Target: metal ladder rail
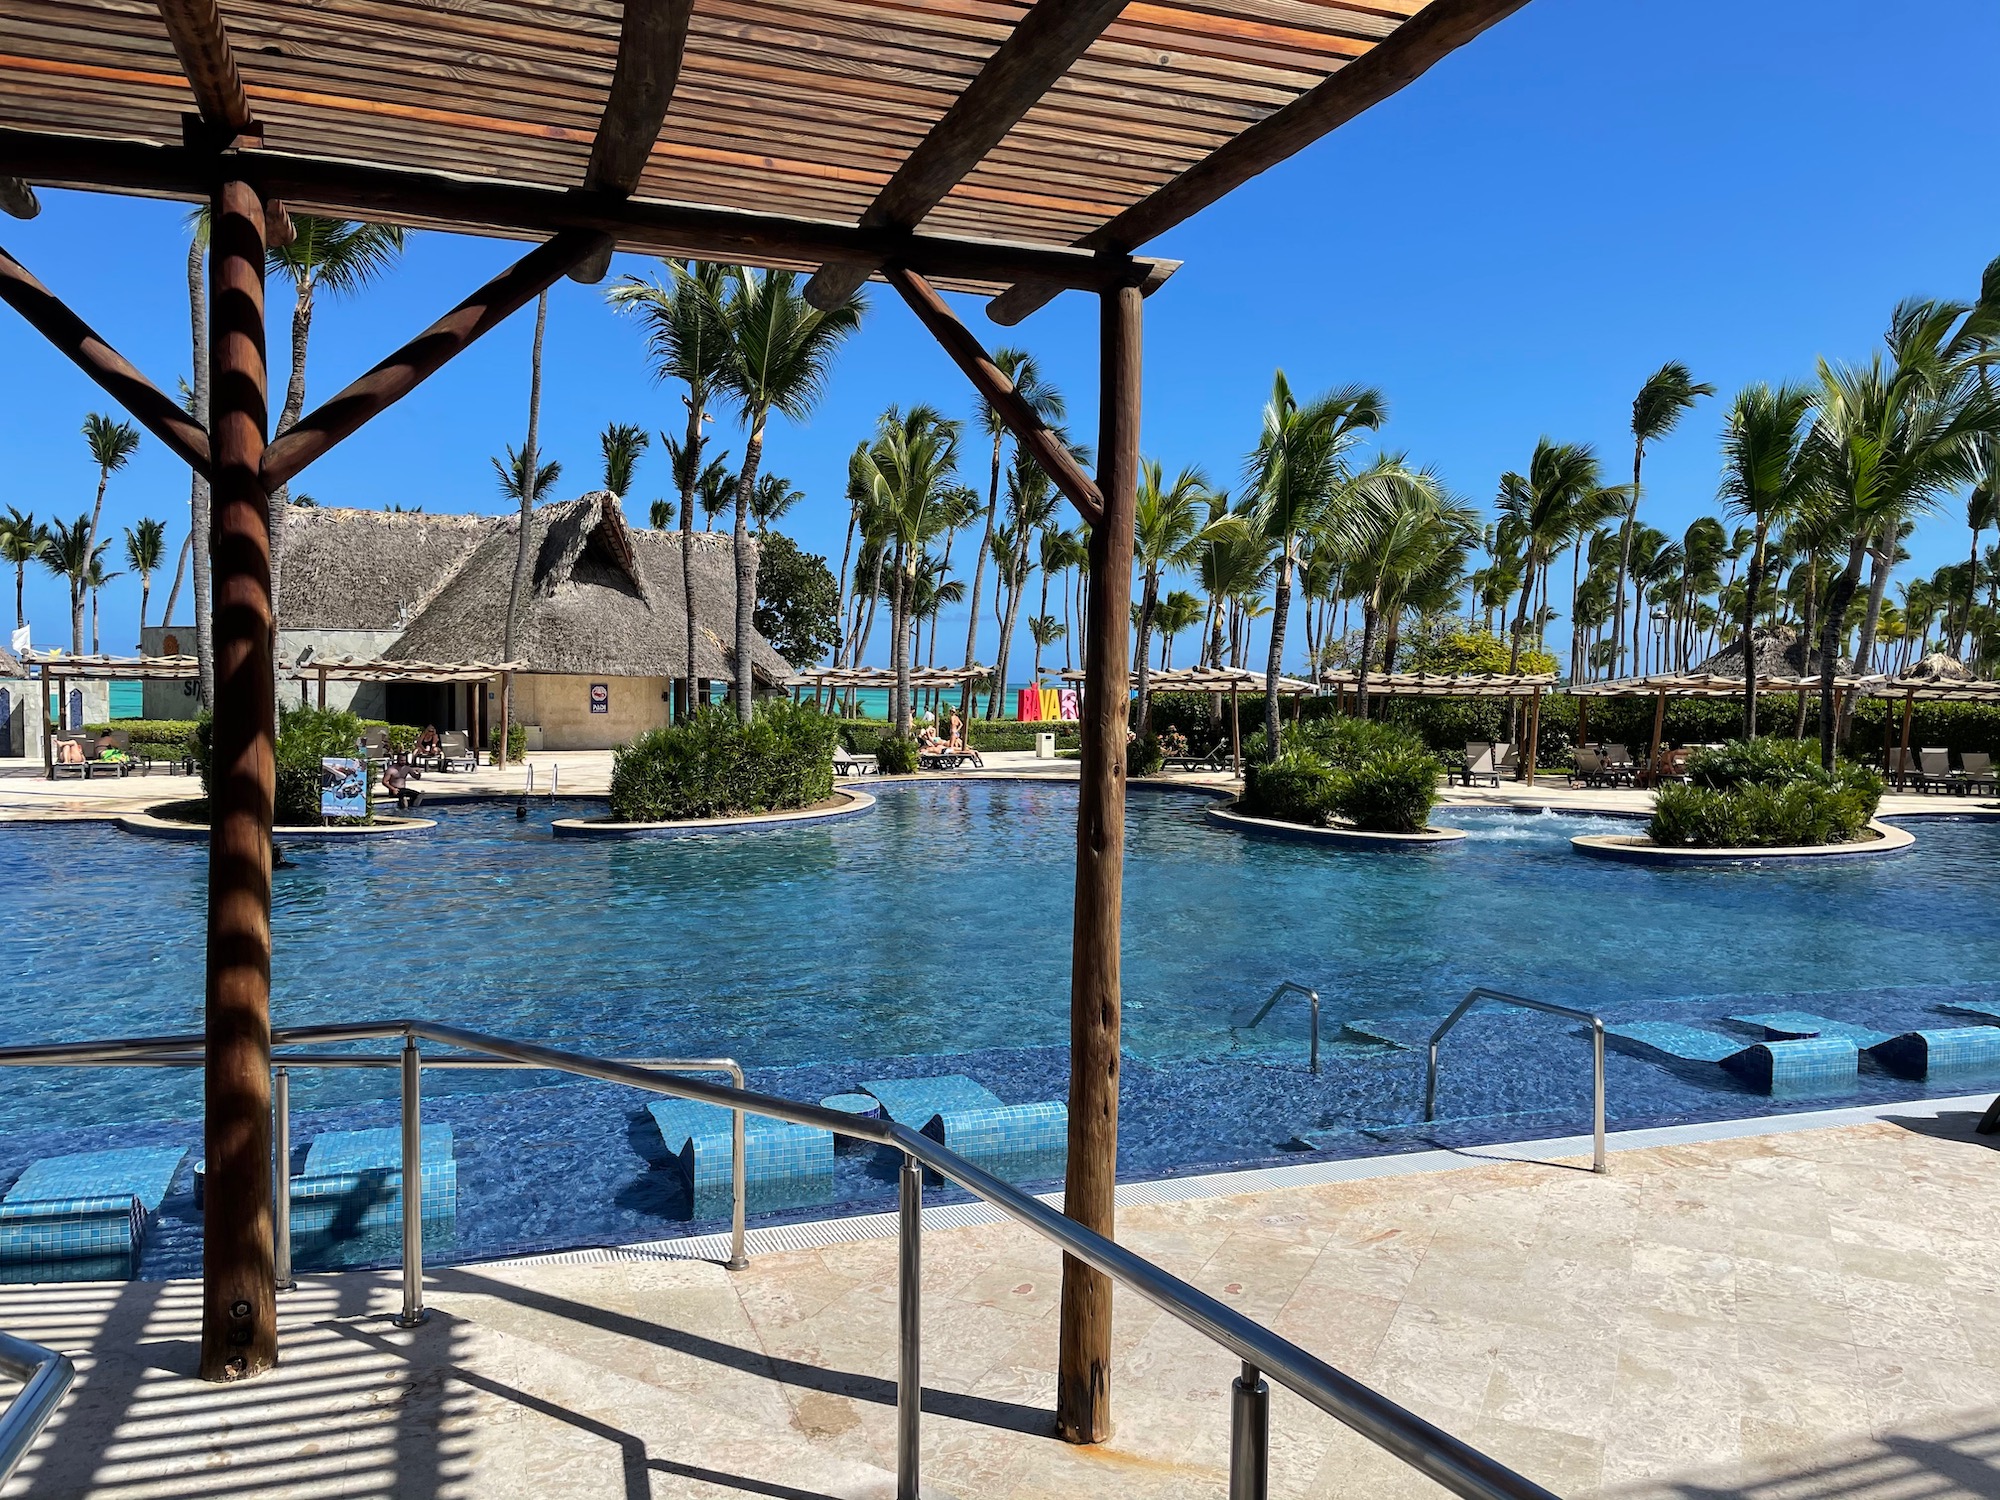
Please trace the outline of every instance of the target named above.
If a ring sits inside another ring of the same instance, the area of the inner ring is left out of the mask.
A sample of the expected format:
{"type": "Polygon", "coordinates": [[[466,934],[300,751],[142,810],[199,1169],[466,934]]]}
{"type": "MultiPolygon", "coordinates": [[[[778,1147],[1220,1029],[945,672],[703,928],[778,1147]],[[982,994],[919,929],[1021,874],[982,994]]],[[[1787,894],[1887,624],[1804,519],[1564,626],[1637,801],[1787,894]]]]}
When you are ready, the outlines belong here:
{"type": "Polygon", "coordinates": [[[61,1352],[0,1332],[0,1375],[25,1382],[0,1414],[0,1485],[4,1485],[54,1414],[74,1381],[75,1372],[71,1360],[61,1352]]]}
{"type": "Polygon", "coordinates": [[[1311,1015],[1309,1072],[1316,1076],[1320,1070],[1320,996],[1317,991],[1295,981],[1287,980],[1278,985],[1245,1029],[1255,1029],[1267,1016],[1280,998],[1289,993],[1301,994],[1309,999],[1311,1015]]]}
{"type": "Polygon", "coordinates": [[[1593,1173],[1607,1173],[1606,1128],[1605,1028],[1600,1016],[1576,1008],[1501,992],[1483,987],[1473,988],[1437,1029],[1429,1040],[1424,1112],[1425,1122],[1434,1121],[1440,1042],[1482,1000],[1579,1020],[1590,1026],[1593,1061],[1594,1127],[1593,1173]]]}

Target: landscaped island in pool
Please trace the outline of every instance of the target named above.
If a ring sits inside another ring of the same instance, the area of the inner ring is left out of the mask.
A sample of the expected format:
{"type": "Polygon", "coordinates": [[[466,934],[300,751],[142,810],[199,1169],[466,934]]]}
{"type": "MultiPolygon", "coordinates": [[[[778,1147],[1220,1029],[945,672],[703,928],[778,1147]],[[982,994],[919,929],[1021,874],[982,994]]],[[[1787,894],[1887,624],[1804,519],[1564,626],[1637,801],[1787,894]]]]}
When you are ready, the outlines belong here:
{"type": "MultiPolygon", "coordinates": [[[[1452,809],[1466,841],[1424,853],[1356,852],[1243,838],[1204,822],[1205,796],[1134,789],[1127,861],[1123,1174],[1136,1177],[1287,1158],[1303,1135],[1345,1152],[1411,1148],[1423,1139],[1355,1132],[1421,1116],[1421,1054],[1342,1035],[1342,1022],[1410,1041],[1477,984],[1581,1006],[1615,1021],[1671,1022],[1745,1037],[1725,1017],[1797,1010],[1888,1033],[1971,1024],[1940,1003],[1997,998],[2000,922],[1984,892],[2000,848],[2000,823],[1925,821],[1914,852],[1895,861],[1673,870],[1598,864],[1569,852],[1572,834],[1630,830],[1619,820],[1452,809]],[[1305,1006],[1283,1004],[1254,1032],[1240,1024],[1286,978],[1319,990],[1324,1010],[1323,1073],[1306,1074],[1305,1006]]],[[[734,1055],[759,1089],[817,1101],[870,1079],[968,1073],[1011,1105],[1064,1097],[1075,787],[1060,784],[953,782],[879,787],[871,815],[826,825],[644,843],[556,842],[551,819],[599,810],[592,803],[537,804],[523,824],[510,804],[435,805],[438,828],[417,839],[293,848],[274,885],[274,1010],[279,1024],[419,1016],[581,1051],[633,1056],[734,1055]]],[[[0,981],[0,1043],[200,1030],[205,852],[92,825],[0,826],[12,935],[0,981]]],[[[455,1128],[458,1222],[432,1258],[654,1238],[688,1228],[690,1207],[638,1096],[536,1074],[426,1074],[425,1115],[455,1128]]],[[[1589,1103],[1587,1050],[1559,1020],[1508,1013],[1474,1016],[1452,1038],[1440,1106],[1454,1140],[1513,1139],[1585,1128],[1589,1103]]],[[[194,1072],[0,1070],[0,1181],[38,1157],[105,1144],[199,1143],[199,1079],[194,1072]]],[[[1716,1067],[1671,1068],[1635,1051],[1609,1060],[1613,1127],[1970,1091],[1983,1079],[1901,1080],[1871,1068],[1827,1095],[1770,1100],[1716,1067]]],[[[298,1073],[292,1078],[293,1139],[393,1121],[393,1073],[298,1073]]],[[[194,1152],[148,1244],[147,1275],[190,1270],[198,1223],[185,1196],[194,1152]]],[[[832,1203],[879,1202],[893,1181],[864,1158],[841,1157],[832,1203]]]]}

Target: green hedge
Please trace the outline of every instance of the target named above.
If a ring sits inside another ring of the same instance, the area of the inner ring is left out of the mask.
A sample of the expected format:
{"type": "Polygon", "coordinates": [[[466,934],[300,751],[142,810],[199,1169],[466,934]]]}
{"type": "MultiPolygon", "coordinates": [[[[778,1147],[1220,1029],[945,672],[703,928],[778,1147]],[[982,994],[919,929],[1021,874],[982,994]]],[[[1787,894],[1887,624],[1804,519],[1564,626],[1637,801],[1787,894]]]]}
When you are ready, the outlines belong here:
{"type": "Polygon", "coordinates": [[[617,819],[633,822],[671,821],[803,807],[828,799],[833,789],[832,757],[838,722],[812,707],[776,698],[759,703],[751,725],[741,725],[730,707],[718,704],[698,711],[687,723],[652,730],[616,751],[610,790],[611,808],[617,819]]]}
{"type": "Polygon", "coordinates": [[[1253,760],[1247,766],[1243,810],[1253,816],[1313,824],[1342,820],[1363,831],[1405,833],[1423,830],[1436,801],[1442,765],[1411,732],[1401,726],[1351,718],[1328,717],[1304,722],[1285,738],[1279,758],[1268,766],[1253,760]]]}
{"type": "Polygon", "coordinates": [[[1819,765],[1817,745],[1769,736],[1749,742],[1737,740],[1714,750],[1698,750],[1689,757],[1688,784],[1661,787],[1648,832],[1655,843],[1677,847],[1704,848],[1805,847],[1852,842],[1862,833],[1879,803],[1885,784],[1880,772],[1844,759],[1829,773],[1819,765]]]}
{"type": "MultiPolygon", "coordinates": [[[[509,725],[507,749],[507,759],[510,764],[520,764],[526,757],[526,726],[518,724],[509,725]]],[[[497,751],[499,736],[499,726],[495,724],[489,726],[487,750],[491,754],[497,751]]]]}
{"type": "Polygon", "coordinates": [[[875,746],[878,773],[886,775],[906,775],[915,773],[919,769],[920,747],[916,740],[885,732],[878,737],[875,746]]]}
{"type": "Polygon", "coordinates": [[[116,731],[127,734],[129,743],[135,747],[149,747],[157,751],[177,756],[194,754],[194,740],[199,720],[151,720],[139,719],[84,725],[86,732],[96,735],[116,731]]]}
{"type": "MultiPolygon", "coordinates": [[[[276,791],[273,822],[282,826],[316,826],[325,822],[320,809],[322,757],[354,757],[367,724],[351,712],[300,707],[281,710],[276,746],[276,791]]],[[[193,748],[205,800],[212,794],[212,721],[205,717],[195,725],[193,748]]],[[[368,814],[361,819],[336,819],[335,824],[372,823],[372,788],[368,814]]]]}

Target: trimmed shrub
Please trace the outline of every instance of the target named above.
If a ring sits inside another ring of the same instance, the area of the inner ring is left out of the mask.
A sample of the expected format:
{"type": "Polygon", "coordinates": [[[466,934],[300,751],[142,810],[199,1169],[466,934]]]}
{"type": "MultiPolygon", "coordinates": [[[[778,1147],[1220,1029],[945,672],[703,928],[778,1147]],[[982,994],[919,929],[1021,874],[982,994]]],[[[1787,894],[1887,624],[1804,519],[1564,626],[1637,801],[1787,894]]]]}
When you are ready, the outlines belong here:
{"type": "Polygon", "coordinates": [[[1336,772],[1325,760],[1309,749],[1286,749],[1271,763],[1249,762],[1245,768],[1245,789],[1238,806],[1248,816],[1318,826],[1330,821],[1335,792],[1336,772]]]}
{"type": "Polygon", "coordinates": [[[732,708],[718,704],[701,709],[684,724],[649,731],[615,752],[610,797],[614,817],[629,822],[673,821],[802,807],[823,801],[833,794],[832,759],[837,724],[814,707],[774,698],[758,704],[751,724],[740,725],[732,708]]]}
{"type": "Polygon", "coordinates": [[[1079,747],[1080,743],[1079,725],[1073,721],[1047,721],[1022,723],[1011,721],[990,721],[976,720],[967,724],[967,742],[974,748],[984,751],[1033,751],[1037,733],[1054,732],[1058,749],[1079,747]]]}
{"type": "MultiPolygon", "coordinates": [[[[507,758],[510,764],[520,764],[526,757],[526,727],[520,724],[511,724],[508,729],[507,758]]],[[[498,724],[489,725],[487,748],[489,755],[497,751],[499,732],[498,724]]]]}
{"type": "Polygon", "coordinates": [[[885,732],[878,740],[875,751],[879,773],[886,775],[907,775],[918,771],[920,748],[916,740],[885,732]]]}
{"type": "MultiPolygon", "coordinates": [[[[275,749],[276,788],[273,821],[280,826],[316,826],[325,822],[320,810],[321,764],[322,757],[352,757],[358,754],[358,745],[366,726],[358,716],[344,710],[321,710],[301,706],[281,711],[275,749]]],[[[194,726],[194,753],[205,800],[212,795],[213,766],[212,719],[205,717],[194,726]]],[[[368,814],[361,819],[337,819],[336,824],[372,823],[372,791],[368,814]]]]}
{"type": "Polygon", "coordinates": [[[1335,772],[1332,814],[1367,832],[1411,833],[1424,830],[1437,797],[1438,779],[1442,769],[1438,760],[1419,745],[1413,743],[1375,749],[1353,768],[1335,772]]]}
{"type": "Polygon", "coordinates": [[[93,735],[122,730],[134,747],[149,746],[159,751],[177,755],[193,753],[193,740],[199,721],[136,719],[97,724],[85,724],[84,729],[93,735]]]}
{"type": "Polygon", "coordinates": [[[1309,720],[1287,731],[1278,760],[1266,766],[1254,760],[1247,765],[1243,810],[1250,815],[1288,821],[1321,824],[1337,819],[1363,831],[1405,833],[1424,829],[1436,800],[1442,765],[1411,732],[1397,725],[1344,717],[1309,720]]]}
{"type": "Polygon", "coordinates": [[[1677,847],[1706,848],[1806,847],[1850,842],[1858,838],[1875,812],[1884,789],[1883,777],[1875,769],[1842,760],[1829,773],[1820,766],[1816,745],[1771,737],[1694,752],[1689,759],[1689,784],[1662,786],[1648,831],[1655,843],[1677,847]]]}
{"type": "Polygon", "coordinates": [[[1127,777],[1151,776],[1158,774],[1164,767],[1165,753],[1157,736],[1149,733],[1146,737],[1130,740],[1127,746],[1127,777]]]}

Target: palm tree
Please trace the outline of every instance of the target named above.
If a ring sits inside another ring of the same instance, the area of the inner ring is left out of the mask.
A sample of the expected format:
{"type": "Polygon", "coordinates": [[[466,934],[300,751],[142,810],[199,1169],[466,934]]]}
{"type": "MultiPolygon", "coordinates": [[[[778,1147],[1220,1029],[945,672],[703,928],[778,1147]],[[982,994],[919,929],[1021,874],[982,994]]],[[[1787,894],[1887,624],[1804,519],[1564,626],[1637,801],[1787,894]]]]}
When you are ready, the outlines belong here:
{"type": "Polygon", "coordinates": [[[90,523],[88,515],[79,515],[73,524],[56,520],[50,523],[47,540],[40,553],[40,559],[51,574],[65,580],[68,588],[73,629],[72,652],[83,656],[83,609],[93,563],[102,549],[93,550],[90,544],[90,523]]]}
{"type": "Polygon", "coordinates": [[[1465,557],[1479,532],[1472,510],[1453,499],[1434,470],[1410,468],[1401,454],[1383,457],[1354,478],[1354,486],[1360,499],[1356,532],[1341,550],[1347,582],[1362,602],[1363,634],[1357,680],[1357,714],[1368,715],[1368,674],[1380,624],[1397,620],[1412,589],[1441,574],[1462,575],[1465,557]]]}
{"type": "Polygon", "coordinates": [[[127,528],[124,533],[125,555],[129,569],[138,574],[141,582],[142,596],[139,622],[141,634],[140,650],[143,654],[143,636],[149,604],[151,575],[160,565],[163,557],[165,529],[163,523],[150,518],[142,518],[135,528],[127,528]]]}
{"type": "MultiPolygon", "coordinates": [[[[1007,522],[994,533],[993,548],[996,564],[996,611],[1001,625],[987,714],[997,716],[1008,680],[1012,646],[1026,588],[1035,565],[1034,539],[1052,524],[1061,502],[1050,479],[1032,457],[1017,446],[1012,452],[1006,479],[1007,522]]],[[[1072,453],[1081,452],[1072,444],[1072,453]]]]}
{"type": "MultiPolygon", "coordinates": [[[[92,458],[100,470],[86,541],[87,550],[95,554],[104,498],[110,475],[122,469],[139,446],[139,434],[129,421],[116,421],[103,413],[90,413],[81,428],[92,458]]],[[[82,594],[73,597],[73,635],[80,646],[82,631],[82,594]]]]}
{"type": "Polygon", "coordinates": [[[24,513],[10,506],[5,517],[0,519],[0,559],[13,565],[16,573],[16,629],[26,625],[24,610],[24,578],[27,564],[41,556],[51,540],[49,530],[37,521],[32,512],[24,513]]]}
{"type": "Polygon", "coordinates": [[[1201,623],[1204,615],[1204,605],[1200,597],[1191,591],[1175,589],[1156,601],[1153,622],[1162,639],[1162,670],[1171,670],[1173,643],[1176,637],[1201,623]]]}
{"type": "Polygon", "coordinates": [[[1624,527],[1614,609],[1615,638],[1621,642],[1620,653],[1614,664],[1614,676],[1623,672],[1622,645],[1626,606],[1626,588],[1630,567],[1632,529],[1637,521],[1643,459],[1647,445],[1668,435],[1699,398],[1715,394],[1713,385],[1695,382],[1686,365],[1670,360],[1644,382],[1633,402],[1631,428],[1634,438],[1633,479],[1624,527]]]}
{"type": "MultiPolygon", "coordinates": [[[[978,409],[980,428],[991,441],[989,489],[984,526],[976,558],[971,594],[964,668],[969,672],[976,664],[976,646],[986,564],[993,548],[999,513],[1003,449],[1009,430],[991,405],[981,398],[978,409]]],[[[992,363],[1010,380],[1019,396],[1046,426],[1059,427],[1066,415],[1066,401],[1053,384],[1044,379],[1032,355],[1011,347],[994,350],[992,363]]],[[[986,717],[990,720],[998,717],[1004,683],[996,680],[989,696],[986,717]]],[[[960,716],[970,719],[972,682],[969,676],[962,690],[960,716]]]]}
{"type": "MultiPolygon", "coordinates": [[[[302,213],[291,214],[295,234],[288,244],[271,246],[267,252],[267,272],[290,279],[294,290],[289,379],[274,436],[282,436],[298,422],[305,402],[308,343],[318,293],[339,297],[359,291],[396,262],[404,247],[404,231],[399,226],[357,222],[302,213]]],[[[274,620],[280,611],[288,485],[279,485],[270,496],[271,600],[274,620]]]]}
{"type": "MultiPolygon", "coordinates": [[[[546,486],[553,484],[561,472],[559,462],[541,463],[538,450],[539,413],[548,294],[545,288],[538,298],[531,352],[531,381],[528,423],[524,444],[518,452],[508,447],[508,464],[493,460],[504,493],[518,499],[517,548],[503,630],[503,662],[515,661],[519,614],[528,579],[533,508],[546,486]]],[[[496,742],[495,763],[504,767],[512,725],[511,673],[503,677],[501,731],[496,742]]]]}
{"type": "Polygon", "coordinates": [[[1739,391],[1728,414],[1723,437],[1724,471],[1718,495],[1730,514],[1750,520],[1752,535],[1741,630],[1745,651],[1744,736],[1749,739],[1757,735],[1757,682],[1755,622],[1765,587],[1766,557],[1770,524],[1797,514],[1811,499],[1812,475],[1802,456],[1806,422],[1814,397],[1808,387],[1788,384],[1773,388],[1761,382],[1739,391]]]}
{"type": "Polygon", "coordinates": [[[629,491],[638,458],[649,445],[649,436],[645,430],[634,424],[612,422],[600,435],[600,447],[603,459],[602,487],[622,499],[629,491]]]}
{"type": "Polygon", "coordinates": [[[920,405],[905,412],[892,406],[879,419],[876,439],[866,453],[862,474],[893,550],[892,647],[896,680],[892,716],[897,735],[911,733],[911,626],[916,580],[926,542],[936,533],[939,506],[955,491],[960,426],[932,408],[920,405]]]}
{"type": "Polygon", "coordinates": [[[795,488],[790,481],[782,476],[767,473],[760,476],[750,499],[750,511],[760,537],[766,533],[771,522],[780,519],[805,497],[803,492],[795,488]]]}
{"type": "Polygon", "coordinates": [[[108,541],[99,545],[92,554],[89,568],[83,580],[84,587],[88,590],[90,601],[91,638],[93,655],[101,653],[101,637],[99,632],[101,589],[123,573],[105,573],[103,565],[103,555],[110,545],[108,541]]]}
{"type": "Polygon", "coordinates": [[[723,308],[728,268],[716,263],[667,260],[668,280],[648,282],[629,275],[606,293],[612,307],[640,316],[644,326],[655,380],[682,382],[687,419],[684,438],[677,440],[663,433],[680,498],[679,522],[684,608],[685,677],[674,683],[675,718],[684,719],[696,701],[696,611],[692,572],[693,515],[697,494],[707,497],[702,483],[714,472],[713,488],[719,491],[725,470],[719,457],[704,467],[702,456],[708,440],[703,427],[710,419],[708,408],[723,389],[731,351],[723,308]]]}
{"type": "Polygon", "coordinates": [[[796,272],[788,270],[755,271],[742,267],[732,268],[724,311],[730,349],[724,380],[725,389],[738,408],[746,433],[746,452],[737,483],[734,534],[737,591],[734,640],[735,699],[740,723],[749,723],[752,715],[752,621],[756,597],[757,554],[749,539],[747,523],[769,417],[773,410],[795,423],[805,421],[825,389],[837,348],[860,324],[863,304],[857,294],[822,312],[803,297],[796,272]]]}
{"type": "Polygon", "coordinates": [[[1300,534],[1316,526],[1344,520],[1334,514],[1352,447],[1387,419],[1386,403],[1378,391],[1357,385],[1338,388],[1301,405],[1294,396],[1282,369],[1275,374],[1259,444],[1245,465],[1254,498],[1255,524],[1277,553],[1265,696],[1266,755],[1272,759],[1278,754],[1280,734],[1277,689],[1300,534]]]}
{"type": "Polygon", "coordinates": [[[1088,566],[1088,545],[1083,532],[1077,528],[1066,529],[1049,527],[1042,531],[1041,555],[1044,583],[1044,614],[1047,614],[1046,589],[1049,577],[1062,576],[1063,616],[1060,627],[1053,639],[1064,642],[1064,671],[1071,670],[1074,623],[1072,616],[1072,588],[1068,578],[1071,573],[1088,566]]]}
{"type": "Polygon", "coordinates": [[[1559,444],[1546,437],[1539,440],[1525,476],[1511,472],[1502,476],[1500,502],[1503,519],[1523,543],[1520,600],[1511,634],[1508,673],[1517,672],[1537,582],[1544,577],[1549,562],[1580,533],[1590,530],[1626,498],[1624,489],[1604,487],[1599,461],[1590,445],[1559,444]]]}
{"type": "Polygon", "coordinates": [[[1149,734],[1150,686],[1150,644],[1162,570],[1186,568],[1198,560],[1200,530],[1208,510],[1209,486],[1205,475],[1198,467],[1183,468],[1170,486],[1164,483],[1163,468],[1158,459],[1141,462],[1134,514],[1135,542],[1134,563],[1142,572],[1143,583],[1138,616],[1137,671],[1137,703],[1133,731],[1143,739],[1149,734]]]}
{"type": "MultiPolygon", "coordinates": [[[[214,707],[214,682],[212,619],[212,574],[209,544],[211,497],[209,481],[198,471],[190,472],[190,531],[188,541],[192,551],[192,574],[199,703],[204,710],[214,707]]],[[[191,325],[192,383],[185,388],[185,408],[204,429],[208,424],[210,403],[205,258],[209,235],[207,211],[204,207],[189,214],[190,241],[186,264],[191,325]]],[[[171,623],[171,596],[168,613],[171,623]]]]}
{"type": "Polygon", "coordinates": [[[1233,625],[1237,600],[1261,593],[1269,585],[1271,570],[1269,552],[1261,533],[1246,517],[1229,511],[1225,502],[1219,515],[1213,510],[1204,531],[1197,567],[1200,584],[1209,601],[1206,654],[1208,666],[1225,666],[1226,640],[1234,640],[1233,625]]]}

